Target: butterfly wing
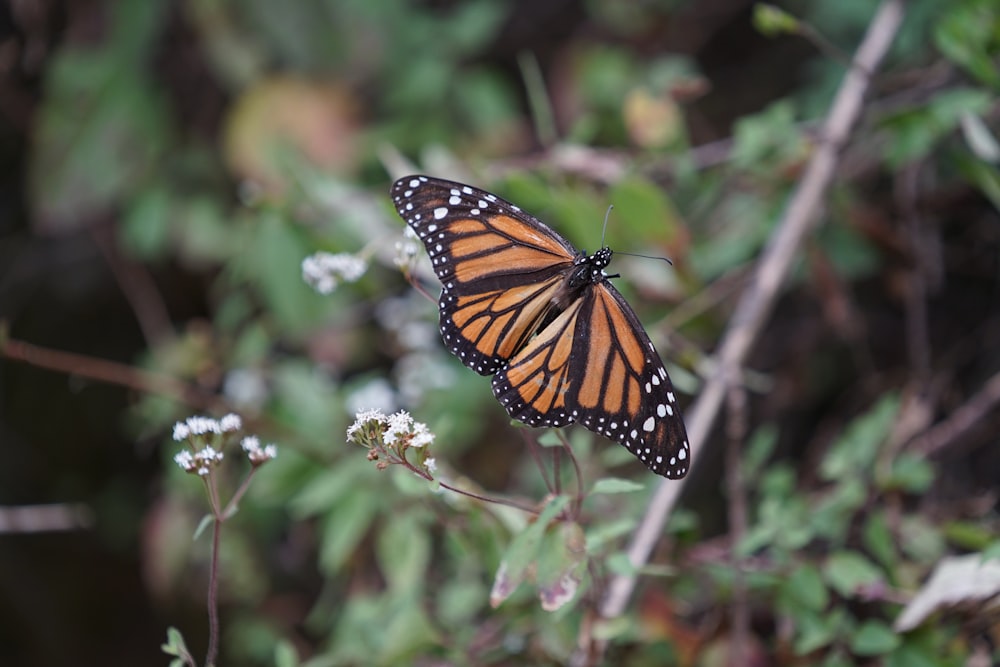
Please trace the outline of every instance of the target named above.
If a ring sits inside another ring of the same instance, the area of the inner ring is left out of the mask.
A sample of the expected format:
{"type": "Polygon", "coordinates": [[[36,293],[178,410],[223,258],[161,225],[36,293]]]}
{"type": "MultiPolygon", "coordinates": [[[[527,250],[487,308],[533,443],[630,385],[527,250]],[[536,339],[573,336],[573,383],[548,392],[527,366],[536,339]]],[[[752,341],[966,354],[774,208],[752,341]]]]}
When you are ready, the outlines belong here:
{"type": "Polygon", "coordinates": [[[435,271],[443,286],[440,301],[440,329],[446,344],[465,365],[483,375],[492,375],[530,339],[552,308],[552,299],[560,290],[564,276],[577,252],[567,241],[545,224],[495,195],[470,186],[424,176],[409,176],[396,181],[391,192],[396,209],[425,245],[435,271]]]}
{"type": "Polygon", "coordinates": [[[683,478],[689,467],[689,446],[684,424],[672,385],[662,362],[632,309],[610,282],[604,280],[592,285],[497,373],[493,381],[494,394],[511,416],[533,426],[562,426],[577,421],[587,428],[620,443],[655,473],[673,479],[683,478]]]}

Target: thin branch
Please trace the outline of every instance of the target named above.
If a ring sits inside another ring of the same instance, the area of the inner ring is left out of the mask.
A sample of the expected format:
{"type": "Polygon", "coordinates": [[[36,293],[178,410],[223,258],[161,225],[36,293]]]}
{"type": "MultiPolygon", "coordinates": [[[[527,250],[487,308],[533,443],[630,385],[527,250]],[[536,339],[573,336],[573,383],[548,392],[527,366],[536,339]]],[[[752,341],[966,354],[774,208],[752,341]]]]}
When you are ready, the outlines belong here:
{"type": "Polygon", "coordinates": [[[742,452],[746,439],[748,428],[747,392],[743,387],[734,385],[729,390],[727,396],[727,442],[725,462],[729,526],[729,549],[733,575],[731,610],[731,629],[727,663],[734,667],[744,664],[747,649],[749,645],[750,621],[747,586],[742,559],[736,552],[747,531],[747,502],[745,482],[742,473],[742,452]]]}
{"type": "Polygon", "coordinates": [[[0,356],[37,367],[125,387],[143,393],[163,395],[190,406],[204,410],[225,411],[226,407],[224,401],[206,391],[173,377],[141,370],[128,365],[69,352],[45,348],[5,337],[5,332],[0,331],[0,356]]]}
{"type": "Polygon", "coordinates": [[[0,506],[0,535],[6,534],[69,531],[90,529],[94,523],[94,513],[87,505],[80,503],[57,503],[41,505],[0,506]]]}
{"type": "Polygon", "coordinates": [[[954,442],[995,410],[1000,403],[1000,372],[991,377],[979,391],[963,405],[952,413],[950,417],[931,428],[910,442],[906,449],[926,456],[934,454],[954,442]]]}
{"type": "Polygon", "coordinates": [[[208,613],[210,626],[209,631],[209,645],[207,650],[205,663],[206,667],[214,667],[218,654],[219,631],[218,596],[219,564],[219,553],[221,537],[221,531],[223,522],[219,515],[215,515],[213,523],[213,539],[211,556],[210,577],[207,598],[208,613]]]}
{"type": "Polygon", "coordinates": [[[931,353],[928,327],[927,286],[928,259],[931,253],[929,248],[930,240],[916,203],[920,170],[920,163],[909,164],[898,176],[895,185],[895,196],[902,215],[904,228],[913,258],[913,267],[908,273],[905,297],[906,339],[908,358],[916,383],[926,383],[931,375],[930,365],[931,353]]]}
{"type": "Polygon", "coordinates": [[[146,267],[122,256],[117,247],[112,233],[109,228],[99,226],[92,229],[91,235],[113,274],[120,290],[130,305],[147,343],[151,347],[170,340],[174,336],[168,310],[162,297],[146,267]]]}
{"type": "MultiPolygon", "coordinates": [[[[869,84],[869,72],[875,72],[890,46],[904,15],[905,0],[885,0],[879,7],[857,52],[854,67],[848,70],[823,126],[822,140],[773,235],[764,251],[754,277],[738,304],[719,348],[717,369],[708,379],[687,420],[693,459],[698,461],[730,381],[740,375],[736,371],[743,363],[766,322],[806,234],[812,228],[834,174],[840,153],[861,111],[864,96],[869,84]]],[[[628,547],[629,560],[636,571],[645,564],[684,485],[664,480],[657,489],[628,547]]],[[[636,584],[636,575],[622,574],[612,578],[600,609],[606,619],[622,615],[636,584]]]]}

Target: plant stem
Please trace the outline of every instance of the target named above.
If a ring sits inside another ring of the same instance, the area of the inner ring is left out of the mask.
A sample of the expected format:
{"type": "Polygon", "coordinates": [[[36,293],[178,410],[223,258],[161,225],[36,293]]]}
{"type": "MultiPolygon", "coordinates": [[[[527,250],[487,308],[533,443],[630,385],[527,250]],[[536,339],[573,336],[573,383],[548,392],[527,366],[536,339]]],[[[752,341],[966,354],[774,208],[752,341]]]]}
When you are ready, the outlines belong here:
{"type": "Polygon", "coordinates": [[[214,521],[210,573],[207,604],[209,619],[209,644],[205,663],[206,667],[213,667],[218,654],[219,632],[218,599],[218,566],[220,539],[222,520],[217,514],[214,521]]]}

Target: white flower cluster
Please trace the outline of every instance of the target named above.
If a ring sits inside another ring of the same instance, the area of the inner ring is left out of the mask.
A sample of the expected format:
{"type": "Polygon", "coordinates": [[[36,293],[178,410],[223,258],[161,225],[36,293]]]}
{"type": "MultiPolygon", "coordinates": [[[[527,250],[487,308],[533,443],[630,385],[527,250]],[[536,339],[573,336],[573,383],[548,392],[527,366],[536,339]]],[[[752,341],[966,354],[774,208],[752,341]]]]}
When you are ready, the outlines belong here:
{"type": "Polygon", "coordinates": [[[420,245],[416,234],[408,225],[404,231],[403,238],[395,243],[396,254],[394,258],[394,263],[400,267],[407,267],[412,264],[419,251],[420,245]]]}
{"type": "MultiPolygon", "coordinates": [[[[175,424],[173,431],[173,440],[180,441],[208,434],[219,436],[242,429],[242,419],[238,414],[230,413],[218,420],[202,416],[194,416],[175,424]]],[[[212,445],[203,445],[204,441],[192,441],[192,449],[186,449],[179,452],[173,457],[176,464],[186,472],[205,476],[209,475],[211,468],[221,463],[224,457],[222,450],[224,440],[220,438],[211,440],[212,445]]],[[[273,443],[262,447],[257,436],[246,436],[240,443],[254,468],[277,457],[277,448],[273,443]]]]}
{"type": "Polygon", "coordinates": [[[409,436],[408,446],[420,448],[430,444],[434,441],[434,436],[424,423],[414,421],[411,415],[405,411],[399,411],[388,418],[388,429],[384,435],[384,442],[389,446],[393,445],[402,437],[409,436]]]}
{"type": "Polygon", "coordinates": [[[174,457],[174,462],[186,472],[195,473],[203,477],[208,475],[212,466],[217,465],[223,460],[224,454],[220,451],[216,451],[212,446],[207,446],[202,449],[193,453],[189,450],[184,450],[178,453],[174,457]]]}
{"type": "Polygon", "coordinates": [[[349,441],[354,439],[354,436],[367,424],[373,421],[386,422],[387,419],[382,411],[378,409],[361,410],[356,413],[356,420],[347,430],[346,434],[349,441]]]}
{"type": "Polygon", "coordinates": [[[387,417],[384,412],[378,409],[370,409],[357,412],[355,421],[347,430],[347,441],[364,446],[369,450],[367,459],[377,462],[378,469],[383,469],[392,464],[404,464],[416,473],[429,479],[436,469],[435,459],[430,456],[429,444],[433,443],[435,437],[424,423],[415,421],[411,415],[405,411],[398,411],[387,417]],[[410,448],[419,450],[416,460],[409,460],[406,453],[410,448]],[[418,468],[423,468],[424,473],[419,472],[418,468]]]}
{"type": "Polygon", "coordinates": [[[355,255],[346,253],[334,254],[323,252],[318,252],[302,261],[302,272],[303,280],[319,293],[324,295],[332,293],[340,282],[355,282],[364,274],[368,266],[367,261],[355,255]]]}
{"type": "Polygon", "coordinates": [[[239,430],[242,426],[241,417],[231,412],[219,420],[202,416],[191,416],[183,422],[175,423],[173,431],[173,439],[178,442],[193,436],[209,434],[220,434],[239,430]]]}
{"type": "Polygon", "coordinates": [[[251,463],[255,466],[258,466],[277,457],[277,450],[275,444],[268,444],[262,447],[257,436],[246,436],[241,442],[242,449],[246,452],[251,463]]]}

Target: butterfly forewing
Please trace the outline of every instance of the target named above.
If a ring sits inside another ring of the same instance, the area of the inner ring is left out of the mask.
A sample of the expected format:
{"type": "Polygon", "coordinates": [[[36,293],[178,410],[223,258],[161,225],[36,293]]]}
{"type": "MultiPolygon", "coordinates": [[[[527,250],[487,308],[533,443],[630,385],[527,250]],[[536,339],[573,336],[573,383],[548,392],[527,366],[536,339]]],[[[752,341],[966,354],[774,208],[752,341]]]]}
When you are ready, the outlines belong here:
{"type": "Polygon", "coordinates": [[[551,299],[576,254],[568,242],[541,222],[493,194],[465,185],[424,176],[412,176],[397,181],[392,187],[392,197],[398,212],[424,243],[443,288],[439,303],[441,333],[450,350],[468,367],[484,375],[492,375],[530,338],[551,306],[551,299]]]}
{"type": "Polygon", "coordinates": [[[411,176],[398,180],[391,189],[396,210],[424,243],[443,288],[439,304],[441,332],[447,346],[468,367],[484,375],[493,375],[493,393],[511,416],[529,425],[558,427],[577,422],[620,443],[656,473],[673,479],[685,476],[689,466],[689,449],[683,421],[666,369],[633,311],[602,271],[612,256],[607,248],[586,258],[551,228],[503,199],[474,187],[424,176],[411,176]]]}

